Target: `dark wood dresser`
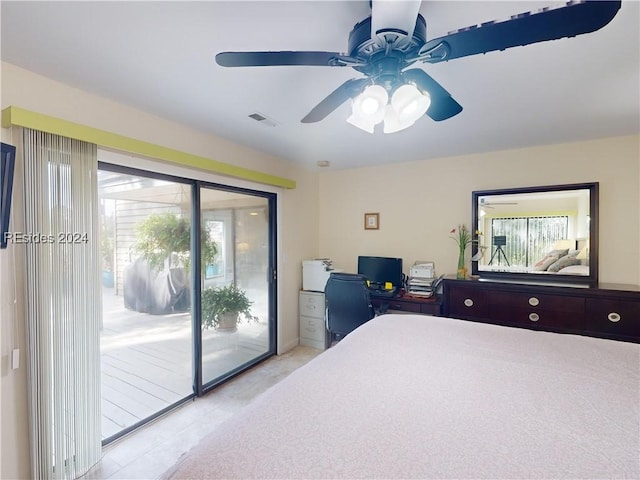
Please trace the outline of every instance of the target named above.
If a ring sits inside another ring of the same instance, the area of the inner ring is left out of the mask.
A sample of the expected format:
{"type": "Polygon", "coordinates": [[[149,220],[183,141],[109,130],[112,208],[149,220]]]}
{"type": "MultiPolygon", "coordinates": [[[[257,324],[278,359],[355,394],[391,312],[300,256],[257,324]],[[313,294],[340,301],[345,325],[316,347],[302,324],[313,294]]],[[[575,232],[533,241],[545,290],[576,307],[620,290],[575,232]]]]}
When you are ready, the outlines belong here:
{"type": "Polygon", "coordinates": [[[444,280],[444,293],[443,311],[444,315],[461,319],[512,326],[566,333],[572,333],[611,339],[635,342],[640,342],[640,287],[632,285],[601,284],[597,287],[557,285],[544,285],[529,283],[512,283],[489,280],[462,280],[449,278],[444,280]]]}

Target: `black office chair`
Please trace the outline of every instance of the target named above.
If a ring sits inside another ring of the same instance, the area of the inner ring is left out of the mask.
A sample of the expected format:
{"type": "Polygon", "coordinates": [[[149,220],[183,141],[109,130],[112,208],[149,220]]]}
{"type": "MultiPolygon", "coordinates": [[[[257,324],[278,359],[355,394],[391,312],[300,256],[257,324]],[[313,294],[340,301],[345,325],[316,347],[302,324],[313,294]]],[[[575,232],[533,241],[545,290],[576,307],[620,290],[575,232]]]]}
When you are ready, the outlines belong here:
{"type": "Polygon", "coordinates": [[[365,277],[357,274],[337,273],[331,273],[325,287],[327,337],[327,348],[335,338],[340,338],[346,335],[375,316],[375,312],[371,300],[365,277]]]}

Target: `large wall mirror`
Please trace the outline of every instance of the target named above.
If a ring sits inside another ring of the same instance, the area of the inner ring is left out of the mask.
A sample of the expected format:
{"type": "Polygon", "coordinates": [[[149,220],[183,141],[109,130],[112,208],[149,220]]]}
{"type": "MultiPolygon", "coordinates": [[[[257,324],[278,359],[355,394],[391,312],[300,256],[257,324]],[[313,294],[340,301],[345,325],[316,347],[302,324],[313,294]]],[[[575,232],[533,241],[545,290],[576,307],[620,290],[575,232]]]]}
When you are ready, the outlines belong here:
{"type": "Polygon", "coordinates": [[[478,191],[472,193],[472,220],[475,232],[473,246],[472,273],[483,278],[588,284],[596,285],[598,281],[598,183],[575,184],[478,191]]]}

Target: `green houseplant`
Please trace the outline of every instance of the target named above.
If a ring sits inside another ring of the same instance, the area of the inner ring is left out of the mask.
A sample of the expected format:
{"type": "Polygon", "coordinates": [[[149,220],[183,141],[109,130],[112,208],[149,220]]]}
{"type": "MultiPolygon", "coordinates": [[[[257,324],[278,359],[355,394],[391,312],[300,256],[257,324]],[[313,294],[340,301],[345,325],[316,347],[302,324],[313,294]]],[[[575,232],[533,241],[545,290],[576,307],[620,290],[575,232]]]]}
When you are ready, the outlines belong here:
{"type": "MultiPolygon", "coordinates": [[[[189,219],[173,213],[151,214],[136,226],[136,239],[134,248],[149,265],[153,269],[159,271],[163,269],[167,258],[177,258],[179,264],[183,266],[186,270],[190,269],[191,253],[191,224],[189,219]]],[[[201,230],[201,256],[203,269],[208,265],[214,263],[217,252],[217,246],[210,236],[207,228],[203,226],[201,230]]]]}
{"type": "Polygon", "coordinates": [[[201,295],[202,301],[202,327],[205,329],[212,327],[220,331],[232,332],[237,330],[237,323],[241,320],[240,315],[248,321],[257,321],[257,317],[253,316],[251,312],[251,307],[253,303],[249,300],[244,291],[240,289],[234,284],[230,284],[219,288],[208,288],[203,290],[201,295]]]}

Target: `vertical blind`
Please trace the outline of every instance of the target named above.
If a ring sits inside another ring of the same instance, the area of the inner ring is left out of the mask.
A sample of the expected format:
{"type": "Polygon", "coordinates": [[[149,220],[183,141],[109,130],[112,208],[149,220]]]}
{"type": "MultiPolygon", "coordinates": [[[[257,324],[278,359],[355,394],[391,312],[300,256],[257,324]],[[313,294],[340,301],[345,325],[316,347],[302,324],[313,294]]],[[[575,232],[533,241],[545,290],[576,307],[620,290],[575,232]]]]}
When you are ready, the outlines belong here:
{"type": "Polygon", "coordinates": [[[100,353],[101,295],[99,277],[99,244],[97,220],[97,147],[91,144],[23,128],[18,134],[22,136],[24,167],[25,209],[26,287],[28,347],[29,405],[33,478],[77,478],[99,461],[101,453],[100,410],[100,353]]]}

